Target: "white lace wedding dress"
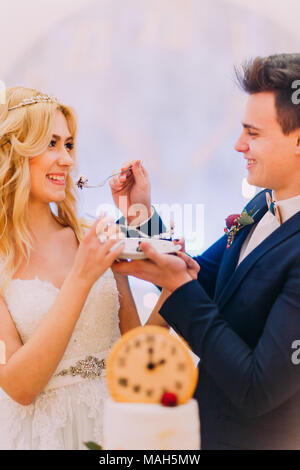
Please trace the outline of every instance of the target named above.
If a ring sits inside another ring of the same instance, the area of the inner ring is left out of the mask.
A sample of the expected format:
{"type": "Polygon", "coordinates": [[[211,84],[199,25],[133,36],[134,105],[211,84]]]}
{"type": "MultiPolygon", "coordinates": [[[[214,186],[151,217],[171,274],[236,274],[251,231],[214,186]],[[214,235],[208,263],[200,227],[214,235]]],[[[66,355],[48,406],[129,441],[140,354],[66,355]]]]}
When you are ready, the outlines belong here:
{"type": "MultiPolygon", "coordinates": [[[[118,313],[119,307],[117,286],[111,269],[99,278],[90,291],[83,309],[63,357],[47,386],[36,398],[33,403],[27,406],[20,405],[12,399],[0,388],[0,449],[86,449],[84,442],[91,440],[102,444],[102,425],[103,401],[108,395],[105,379],[104,361],[111,346],[120,336],[118,313]]],[[[15,279],[10,282],[3,296],[24,344],[31,337],[35,329],[58,295],[59,290],[49,282],[42,281],[37,278],[30,280],[15,279]]]]}

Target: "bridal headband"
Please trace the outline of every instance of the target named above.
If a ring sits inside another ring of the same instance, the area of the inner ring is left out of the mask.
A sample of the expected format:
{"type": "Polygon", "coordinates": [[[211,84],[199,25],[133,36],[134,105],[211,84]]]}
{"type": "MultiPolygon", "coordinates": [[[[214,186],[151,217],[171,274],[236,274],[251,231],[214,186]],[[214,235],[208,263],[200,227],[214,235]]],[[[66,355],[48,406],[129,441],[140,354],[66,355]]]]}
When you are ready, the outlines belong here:
{"type": "Polygon", "coordinates": [[[58,103],[59,101],[55,96],[49,95],[38,95],[29,98],[25,98],[17,105],[8,108],[8,111],[14,109],[33,104],[43,102],[54,103],[58,103]]]}

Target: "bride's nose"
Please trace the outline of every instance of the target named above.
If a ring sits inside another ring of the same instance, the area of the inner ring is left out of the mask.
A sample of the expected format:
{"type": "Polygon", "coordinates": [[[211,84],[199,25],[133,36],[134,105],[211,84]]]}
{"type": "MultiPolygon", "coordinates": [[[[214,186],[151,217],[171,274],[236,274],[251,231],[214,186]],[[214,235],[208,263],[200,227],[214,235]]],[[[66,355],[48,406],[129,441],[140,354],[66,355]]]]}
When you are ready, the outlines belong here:
{"type": "Polygon", "coordinates": [[[58,159],[58,163],[61,165],[63,165],[72,166],[74,163],[73,159],[67,150],[66,149],[61,151],[58,159]]]}

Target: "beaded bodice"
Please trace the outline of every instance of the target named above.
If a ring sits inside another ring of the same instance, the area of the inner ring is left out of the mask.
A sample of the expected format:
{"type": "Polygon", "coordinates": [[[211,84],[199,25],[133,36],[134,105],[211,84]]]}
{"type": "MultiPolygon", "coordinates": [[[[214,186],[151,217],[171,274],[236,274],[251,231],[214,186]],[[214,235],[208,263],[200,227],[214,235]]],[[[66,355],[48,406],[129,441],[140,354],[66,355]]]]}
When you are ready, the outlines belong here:
{"type": "MultiPolygon", "coordinates": [[[[81,381],[92,376],[100,376],[104,367],[104,360],[111,346],[120,336],[118,312],[119,304],[117,287],[112,271],[109,269],[97,280],[91,289],[64,354],[52,378],[46,388],[56,388],[66,384],[81,381]]],[[[23,343],[26,343],[33,334],[37,326],[53,303],[60,290],[48,281],[42,281],[37,277],[32,280],[12,279],[5,291],[4,297],[9,311],[14,321],[23,343]]]]}

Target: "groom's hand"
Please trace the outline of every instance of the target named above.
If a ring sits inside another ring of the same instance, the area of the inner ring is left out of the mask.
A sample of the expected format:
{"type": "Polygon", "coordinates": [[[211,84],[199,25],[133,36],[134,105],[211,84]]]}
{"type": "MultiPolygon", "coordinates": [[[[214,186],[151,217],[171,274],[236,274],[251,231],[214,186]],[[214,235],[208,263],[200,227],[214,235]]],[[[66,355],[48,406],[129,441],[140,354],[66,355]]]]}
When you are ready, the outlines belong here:
{"type": "Polygon", "coordinates": [[[114,263],[112,267],[113,271],[127,275],[132,275],[139,278],[160,286],[170,292],[172,292],[184,284],[196,278],[200,268],[198,264],[194,260],[184,253],[173,255],[160,254],[152,247],[150,243],[142,242],[140,246],[148,258],[147,260],[133,261],[129,262],[125,261],[114,263]]]}

